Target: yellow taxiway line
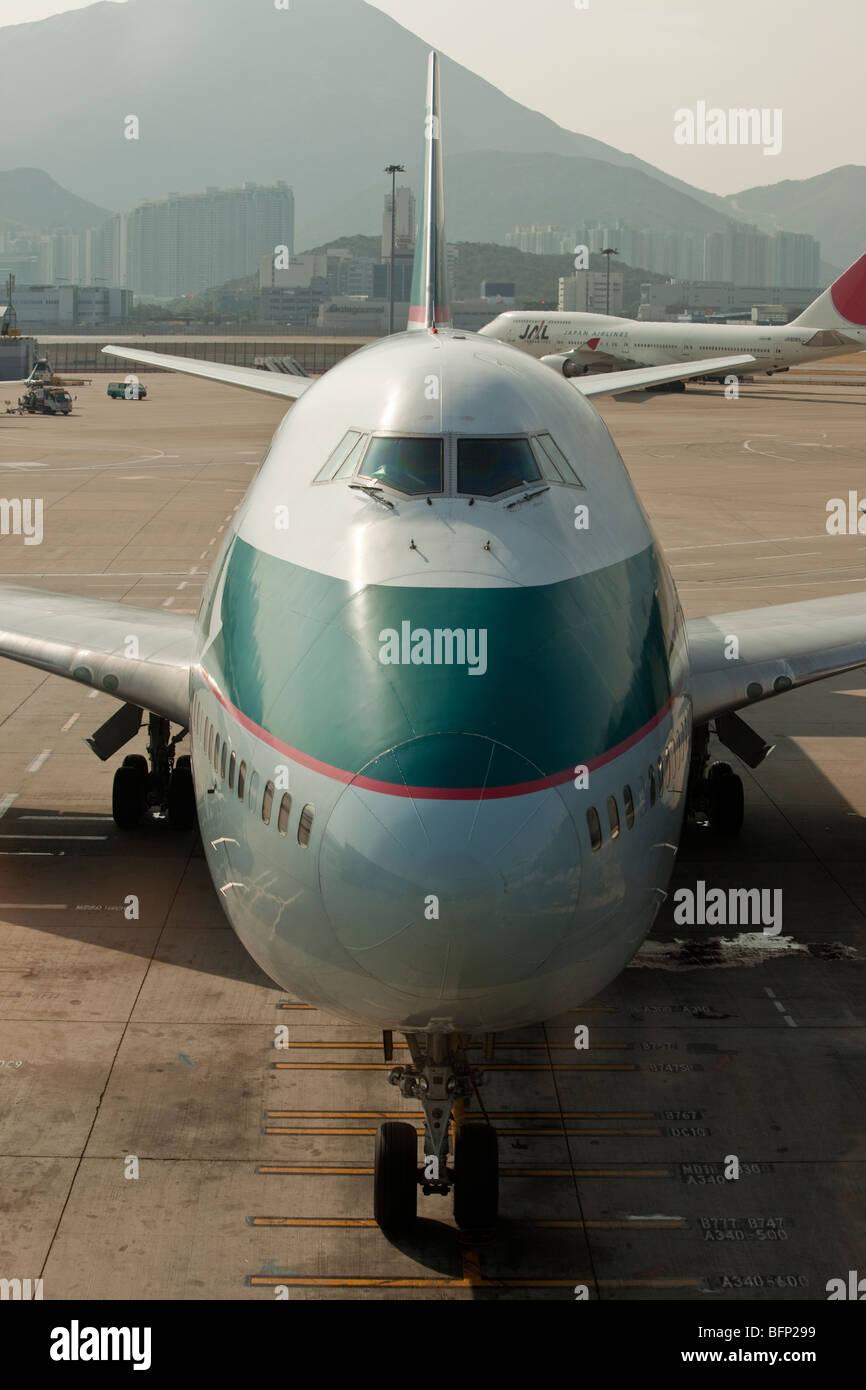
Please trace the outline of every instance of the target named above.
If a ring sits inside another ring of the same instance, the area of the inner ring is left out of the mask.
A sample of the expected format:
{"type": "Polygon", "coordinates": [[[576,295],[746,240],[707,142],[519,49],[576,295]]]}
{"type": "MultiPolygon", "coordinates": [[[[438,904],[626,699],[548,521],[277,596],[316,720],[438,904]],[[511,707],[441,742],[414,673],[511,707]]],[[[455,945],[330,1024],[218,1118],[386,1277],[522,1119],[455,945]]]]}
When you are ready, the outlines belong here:
{"type": "MultiPolygon", "coordinates": [[[[490,1119],[582,1120],[586,1119],[599,1120],[627,1119],[632,1120],[652,1120],[656,1118],[656,1112],[606,1111],[555,1111],[535,1112],[501,1111],[487,1110],[487,1114],[490,1119]]],[[[347,1110],[317,1111],[299,1110],[268,1110],[265,1117],[270,1120],[283,1119],[374,1119],[423,1120],[423,1113],[411,1111],[347,1110]]]]}
{"type": "MultiPolygon", "coordinates": [[[[637,1063],[578,1063],[574,1064],[496,1063],[483,1063],[484,1072],[507,1072],[528,1071],[535,1072],[590,1072],[607,1071],[634,1072],[639,1069],[637,1063]]],[[[272,1064],[273,1069],[300,1070],[362,1070],[389,1071],[393,1069],[393,1063],[317,1062],[276,1062],[272,1064]]]]}
{"type": "MultiPolygon", "coordinates": [[[[661,1128],[645,1129],[590,1128],[577,1129],[501,1128],[497,1131],[501,1138],[515,1137],[526,1138],[555,1137],[662,1137],[661,1128]]],[[[325,1136],[375,1136],[378,1130],[371,1127],[313,1127],[265,1126],[264,1134],[284,1137],[325,1136]]],[[[424,1134],[424,1126],[419,1126],[416,1131],[420,1135],[424,1134]]],[[[482,1118],[474,1114],[472,1120],[465,1123],[472,1123],[482,1118]]]]}
{"type": "MultiPolygon", "coordinates": [[[[637,1218],[630,1220],[615,1220],[542,1219],[528,1218],[511,1222],[501,1219],[498,1225],[506,1227],[510,1224],[517,1226],[547,1229],[620,1230],[687,1230],[687,1224],[684,1218],[637,1218]]],[[[378,1229],[374,1219],[356,1218],[252,1217],[248,1224],[255,1227],[378,1229]]]]}
{"type": "MultiPolygon", "coordinates": [[[[500,1178],[516,1177],[529,1178],[555,1177],[578,1178],[671,1178],[675,1175],[670,1169],[630,1168],[615,1169],[605,1168],[517,1168],[505,1167],[500,1169],[500,1178]]],[[[375,1172],[372,1166],[328,1166],[263,1164],[256,1167],[255,1172],[262,1175],[318,1175],[327,1176],[350,1175],[371,1176],[375,1172]]]]}

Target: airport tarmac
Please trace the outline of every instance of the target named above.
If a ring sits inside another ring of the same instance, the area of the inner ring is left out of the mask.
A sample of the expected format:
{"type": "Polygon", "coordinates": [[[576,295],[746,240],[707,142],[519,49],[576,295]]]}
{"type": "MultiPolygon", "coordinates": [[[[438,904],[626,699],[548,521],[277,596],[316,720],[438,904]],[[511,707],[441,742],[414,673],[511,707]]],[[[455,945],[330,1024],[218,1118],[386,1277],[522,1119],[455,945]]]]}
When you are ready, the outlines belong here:
{"type": "MultiPolygon", "coordinates": [[[[308,1008],[270,984],[240,947],[221,912],[195,834],[175,836],[157,822],[125,835],[110,820],[112,763],[100,764],[83,741],[117,707],[111,698],[6,661],[0,668],[0,1277],[43,1278],[45,1299],[573,1299],[582,1285],[592,1300],[824,1300],[826,1281],[864,1267],[864,921],[866,900],[866,671],[824,682],[756,707],[746,716],[776,750],[754,774],[743,767],[747,818],[740,841],[725,846],[694,829],[683,840],[673,885],[781,889],[784,917],[779,936],[674,925],[670,898],[637,962],[601,994],[548,1024],[500,1037],[492,1065],[477,1051],[484,1103],[499,1131],[502,1221],[484,1244],[459,1237],[447,1199],[422,1199],[417,1233],[398,1248],[372,1224],[372,1137],[382,1117],[414,1111],[388,1083],[379,1036],[308,1008]],[[573,1047],[578,1025],[589,1026],[589,1049],[573,1047]],[[273,1045],[286,1024],[289,1048],[273,1045]]],[[[43,544],[0,536],[1,580],[193,612],[206,570],[283,412],[281,402],[186,378],[142,374],[147,401],[109,401],[106,376],[74,390],[75,413],[64,418],[0,416],[0,494],[45,499],[43,544]]],[[[601,403],[603,412],[667,552],[688,617],[866,589],[866,538],[826,534],[826,503],[864,485],[865,384],[798,384],[794,374],[745,386],[733,401],[718,387],[601,403]]]]}

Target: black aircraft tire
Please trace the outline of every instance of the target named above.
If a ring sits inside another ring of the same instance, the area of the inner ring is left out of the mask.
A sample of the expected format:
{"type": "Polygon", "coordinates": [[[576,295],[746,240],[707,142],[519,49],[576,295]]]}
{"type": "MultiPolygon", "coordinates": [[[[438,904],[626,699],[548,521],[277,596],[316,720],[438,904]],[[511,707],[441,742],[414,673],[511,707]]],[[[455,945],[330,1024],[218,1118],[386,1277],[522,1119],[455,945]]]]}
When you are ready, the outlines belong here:
{"type": "Polygon", "coordinates": [[[167,803],[169,823],[173,830],[184,831],[191,829],[195,822],[195,794],[191,770],[188,761],[185,766],[180,759],[170,776],[167,803]]]}
{"type": "Polygon", "coordinates": [[[377,1134],[374,1177],[374,1217],[381,1230],[387,1235],[400,1236],[410,1231],[416,1219],[417,1189],[417,1137],[415,1127],[409,1123],[391,1121],[382,1124],[377,1134]]]}
{"type": "Polygon", "coordinates": [[[112,796],[112,812],[115,823],[120,830],[133,830],[139,823],[146,807],[146,778],[138,767],[124,765],[116,770],[113,781],[112,796]]]}
{"type": "Polygon", "coordinates": [[[488,1125],[471,1123],[461,1126],[456,1139],[454,1161],[454,1216],[456,1224],[463,1229],[490,1230],[495,1226],[498,1214],[499,1178],[497,1131],[488,1125]]]}
{"type": "Polygon", "coordinates": [[[725,838],[733,838],[740,834],[744,818],[744,794],[742,781],[725,763],[712,768],[708,780],[709,801],[708,816],[709,824],[712,831],[725,838]]]}

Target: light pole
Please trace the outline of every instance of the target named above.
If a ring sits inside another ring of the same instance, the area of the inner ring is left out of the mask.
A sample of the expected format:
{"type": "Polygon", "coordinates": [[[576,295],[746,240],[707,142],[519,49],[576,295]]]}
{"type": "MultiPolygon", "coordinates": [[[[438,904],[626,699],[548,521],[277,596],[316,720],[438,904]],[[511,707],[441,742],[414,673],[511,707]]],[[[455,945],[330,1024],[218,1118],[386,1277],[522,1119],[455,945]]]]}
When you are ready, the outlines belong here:
{"type": "Polygon", "coordinates": [[[618,249],[612,248],[605,248],[600,253],[607,258],[606,267],[606,314],[610,315],[610,274],[611,256],[620,254],[618,249]]]}
{"type": "Polygon", "coordinates": [[[390,164],[384,171],[392,176],[391,238],[389,285],[389,336],[394,334],[394,284],[396,237],[396,175],[400,172],[405,172],[405,167],[398,164],[390,164]]]}

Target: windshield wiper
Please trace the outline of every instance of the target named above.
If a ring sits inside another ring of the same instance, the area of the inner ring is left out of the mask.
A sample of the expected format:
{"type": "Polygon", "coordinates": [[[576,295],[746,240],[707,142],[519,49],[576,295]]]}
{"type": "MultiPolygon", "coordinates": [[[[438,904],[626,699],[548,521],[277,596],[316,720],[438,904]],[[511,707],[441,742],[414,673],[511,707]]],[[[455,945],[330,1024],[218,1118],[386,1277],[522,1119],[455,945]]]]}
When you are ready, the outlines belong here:
{"type": "Polygon", "coordinates": [[[506,509],[510,509],[536,497],[549,490],[549,484],[523,496],[513,501],[507,505],[506,509]]]}
{"type": "Polygon", "coordinates": [[[385,497],[378,485],[350,482],[349,487],[363,492],[391,510],[395,509],[395,504],[385,497]]]}

